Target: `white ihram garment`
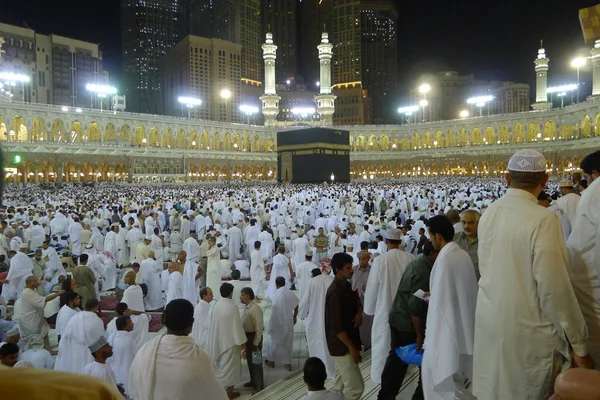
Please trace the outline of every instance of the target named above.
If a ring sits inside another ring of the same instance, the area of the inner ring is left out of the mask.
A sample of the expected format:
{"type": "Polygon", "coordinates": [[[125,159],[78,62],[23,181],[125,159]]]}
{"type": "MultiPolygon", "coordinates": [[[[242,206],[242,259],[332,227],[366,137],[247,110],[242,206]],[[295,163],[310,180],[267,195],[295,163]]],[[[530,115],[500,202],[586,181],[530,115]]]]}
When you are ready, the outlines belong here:
{"type": "Polygon", "coordinates": [[[56,321],[56,335],[61,336],[65,330],[69,320],[79,312],[78,308],[73,309],[69,307],[69,306],[65,304],[60,309],[57,316],[56,321]]]}
{"type": "Polygon", "coordinates": [[[35,291],[29,288],[25,288],[20,299],[20,314],[18,318],[20,335],[22,340],[26,340],[30,336],[34,334],[40,335],[43,338],[48,335],[50,328],[44,317],[45,298],[35,291]]]}
{"type": "Polygon", "coordinates": [[[370,271],[365,292],[364,313],[374,316],[372,330],[372,352],[371,379],[377,384],[381,384],[381,376],[385,363],[390,351],[391,341],[391,334],[388,320],[390,310],[403,274],[408,263],[414,259],[413,255],[397,249],[393,249],[375,258],[370,271]]]}
{"type": "Polygon", "coordinates": [[[135,357],[130,372],[129,379],[130,391],[129,396],[134,399],[153,400],[181,400],[198,398],[201,393],[203,398],[213,400],[227,400],[228,398],[223,387],[217,380],[210,360],[202,348],[195,343],[191,337],[162,334],[142,347],[135,357]]]}
{"type": "Polygon", "coordinates": [[[201,299],[195,307],[194,310],[194,319],[191,336],[192,336],[196,344],[201,345],[205,330],[205,324],[211,305],[204,300],[201,299]]]}
{"type": "Polygon", "coordinates": [[[270,338],[267,351],[268,359],[277,363],[282,363],[286,365],[291,365],[292,358],[294,331],[294,309],[298,306],[299,301],[296,295],[285,286],[278,289],[273,297],[272,304],[272,309],[268,327],[270,338]]]}
{"type": "Polygon", "coordinates": [[[162,264],[151,258],[149,258],[142,261],[140,269],[142,276],[142,282],[146,284],[148,288],[147,295],[143,300],[145,310],[151,311],[160,309],[163,305],[160,275],[162,271],[162,264]]]}
{"type": "Polygon", "coordinates": [[[422,374],[424,395],[427,400],[444,399],[476,399],[465,387],[466,378],[472,379],[475,313],[478,286],[473,264],[469,255],[454,242],[450,242],[442,248],[432,269],[430,286],[431,294],[427,316],[424,358],[422,364],[422,374]]]}
{"type": "Polygon", "coordinates": [[[19,299],[25,287],[25,281],[27,277],[32,275],[33,267],[32,261],[26,254],[18,252],[10,260],[10,267],[6,279],[6,280],[10,281],[2,286],[2,297],[7,301],[19,299]]]}
{"type": "Polygon", "coordinates": [[[246,343],[247,339],[242,326],[239,310],[231,298],[222,298],[213,305],[208,314],[205,325],[205,331],[201,348],[205,349],[214,366],[217,380],[225,387],[233,386],[239,383],[241,376],[241,345],[246,343]]]}
{"type": "Polygon", "coordinates": [[[107,359],[107,363],[113,370],[116,378],[116,382],[123,385],[126,393],[129,393],[129,376],[130,370],[135,354],[135,349],[133,337],[131,332],[123,331],[116,331],[111,334],[108,339],[108,343],[113,347],[113,356],[107,359]]]}
{"type": "Polygon", "coordinates": [[[308,288],[311,277],[311,271],[316,268],[318,268],[318,266],[310,261],[303,261],[302,263],[296,264],[295,268],[296,278],[296,283],[300,298],[303,298],[304,293],[308,288]]]}
{"type": "Polygon", "coordinates": [[[305,290],[299,306],[299,317],[305,320],[306,334],[309,356],[321,359],[326,367],[328,378],[333,379],[335,376],[335,364],[329,352],[326,340],[325,327],[325,302],[327,290],[335,278],[330,275],[320,275],[310,279],[307,289],[305,290]]]}
{"type": "Polygon", "coordinates": [[[92,362],[93,358],[89,350],[88,346],[96,342],[100,337],[105,335],[104,325],[101,319],[94,313],[87,311],[82,311],[73,316],[69,321],[61,336],[61,340],[59,344],[59,350],[55,365],[55,370],[64,371],[75,373],[81,373],[86,365],[92,362]]]}
{"type": "Polygon", "coordinates": [[[259,250],[253,249],[251,253],[251,264],[250,269],[252,289],[253,289],[255,296],[262,297],[262,293],[264,289],[264,283],[266,274],[264,268],[265,268],[264,261],[259,250]]]}
{"type": "Polygon", "coordinates": [[[175,271],[169,275],[169,279],[167,291],[167,295],[165,305],[170,303],[171,301],[176,299],[183,298],[183,277],[179,271],[175,271]]]}
{"type": "Polygon", "coordinates": [[[270,276],[269,283],[266,295],[267,297],[272,299],[274,295],[276,290],[276,286],[275,282],[276,278],[281,276],[285,278],[286,286],[288,289],[291,285],[291,279],[289,265],[289,259],[285,255],[281,254],[277,254],[273,259],[272,269],[270,276]]]}
{"type": "Polygon", "coordinates": [[[211,288],[214,294],[215,299],[220,298],[219,290],[221,281],[220,260],[221,253],[219,248],[215,245],[206,252],[207,259],[207,276],[206,285],[211,288]]]}

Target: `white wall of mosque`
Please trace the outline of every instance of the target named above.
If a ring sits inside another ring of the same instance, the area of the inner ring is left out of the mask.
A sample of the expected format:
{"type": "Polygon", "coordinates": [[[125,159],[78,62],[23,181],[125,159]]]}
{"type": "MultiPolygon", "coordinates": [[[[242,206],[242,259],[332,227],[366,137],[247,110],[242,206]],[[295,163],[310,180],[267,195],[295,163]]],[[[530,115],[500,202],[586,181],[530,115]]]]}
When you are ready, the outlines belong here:
{"type": "MultiPolygon", "coordinates": [[[[21,181],[57,181],[59,168],[65,180],[103,180],[137,176],[170,178],[175,175],[190,180],[242,179],[270,179],[276,175],[276,134],[281,128],[217,122],[173,117],[126,113],[101,112],[94,110],[63,109],[56,106],[29,105],[16,103],[0,103],[0,140],[8,155],[6,164],[14,164],[10,155],[19,154],[22,159],[21,165],[4,165],[21,169],[7,179],[21,181]]],[[[342,126],[337,128],[350,130],[352,177],[360,179],[399,176],[430,176],[454,174],[483,175],[501,174],[505,169],[504,164],[511,154],[523,148],[535,148],[544,153],[550,162],[548,170],[558,175],[576,168],[583,155],[600,148],[600,100],[595,99],[568,108],[419,124],[372,126],[342,126]]]]}

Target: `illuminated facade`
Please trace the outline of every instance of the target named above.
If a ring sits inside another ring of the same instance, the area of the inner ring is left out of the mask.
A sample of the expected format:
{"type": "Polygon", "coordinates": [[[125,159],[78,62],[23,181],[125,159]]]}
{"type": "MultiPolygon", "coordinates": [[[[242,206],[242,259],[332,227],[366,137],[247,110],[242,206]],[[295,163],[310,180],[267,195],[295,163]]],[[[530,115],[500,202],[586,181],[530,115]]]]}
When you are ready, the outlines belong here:
{"type": "MultiPolygon", "coordinates": [[[[0,102],[0,139],[7,155],[5,167],[10,169],[6,179],[21,182],[92,181],[154,179],[185,180],[267,179],[276,175],[276,132],[282,128],[127,113],[114,114],[85,109],[79,112],[72,108],[66,111],[58,107],[0,102]],[[19,164],[12,163],[16,154],[22,159],[19,164]]],[[[356,179],[394,177],[426,177],[456,175],[498,176],[505,172],[508,158],[517,151],[526,148],[536,149],[544,154],[548,161],[548,172],[560,176],[574,172],[584,156],[600,148],[600,99],[594,99],[561,109],[479,117],[419,124],[375,126],[339,126],[351,133],[351,177],[356,179]]]]}

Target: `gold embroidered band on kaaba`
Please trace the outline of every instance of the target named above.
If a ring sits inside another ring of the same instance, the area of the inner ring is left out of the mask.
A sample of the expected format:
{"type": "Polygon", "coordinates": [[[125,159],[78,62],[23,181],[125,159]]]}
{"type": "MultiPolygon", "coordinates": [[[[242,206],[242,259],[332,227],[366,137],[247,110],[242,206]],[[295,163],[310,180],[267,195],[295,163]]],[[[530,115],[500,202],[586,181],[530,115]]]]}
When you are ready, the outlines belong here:
{"type": "Polygon", "coordinates": [[[308,150],[313,149],[324,149],[335,150],[350,151],[350,145],[336,144],[319,142],[315,143],[309,143],[294,145],[289,145],[277,146],[277,152],[286,151],[308,150]]]}

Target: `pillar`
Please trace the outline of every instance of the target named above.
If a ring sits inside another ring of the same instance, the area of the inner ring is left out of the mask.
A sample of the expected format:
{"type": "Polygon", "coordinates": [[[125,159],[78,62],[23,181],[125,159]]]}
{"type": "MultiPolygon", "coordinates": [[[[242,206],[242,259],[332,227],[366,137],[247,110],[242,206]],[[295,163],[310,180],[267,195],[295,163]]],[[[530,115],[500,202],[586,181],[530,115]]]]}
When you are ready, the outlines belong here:
{"type": "Polygon", "coordinates": [[[335,102],[336,96],[331,93],[331,67],[332,51],[333,45],[328,41],[328,32],[323,32],[321,43],[317,46],[320,65],[320,94],[314,97],[317,104],[317,112],[319,113],[321,121],[321,125],[329,126],[333,125],[333,121],[332,116],[335,110],[335,102]]]}
{"type": "Polygon", "coordinates": [[[538,51],[538,56],[534,62],[535,66],[536,80],[536,103],[532,104],[533,109],[538,110],[545,110],[551,108],[551,103],[548,102],[547,97],[547,76],[549,67],[549,60],[546,55],[545,50],[541,43],[541,47],[538,51]]]}
{"type": "Polygon", "coordinates": [[[40,166],[36,165],[34,167],[34,181],[36,184],[39,183],[39,167],[40,166]]]}
{"type": "Polygon", "coordinates": [[[64,166],[62,162],[59,162],[56,169],[56,183],[62,183],[63,181],[63,176],[64,166]]]}
{"type": "Polygon", "coordinates": [[[265,126],[276,126],[276,117],[279,112],[279,100],[282,98],[276,94],[275,79],[275,64],[277,47],[274,43],[272,33],[268,32],[266,35],[266,42],[262,45],[265,70],[265,91],[264,95],[260,97],[262,104],[262,112],[264,116],[264,122],[265,126]]]}
{"type": "Polygon", "coordinates": [[[76,177],[74,181],[77,182],[81,182],[81,168],[82,167],[78,166],[76,168],[76,177]]]}
{"type": "Polygon", "coordinates": [[[133,181],[133,176],[134,172],[133,167],[130,167],[128,171],[128,183],[132,183],[133,181]]]}
{"type": "Polygon", "coordinates": [[[596,40],[594,46],[590,51],[591,55],[591,59],[593,75],[593,80],[592,97],[600,96],[600,40],[596,40]]]}

